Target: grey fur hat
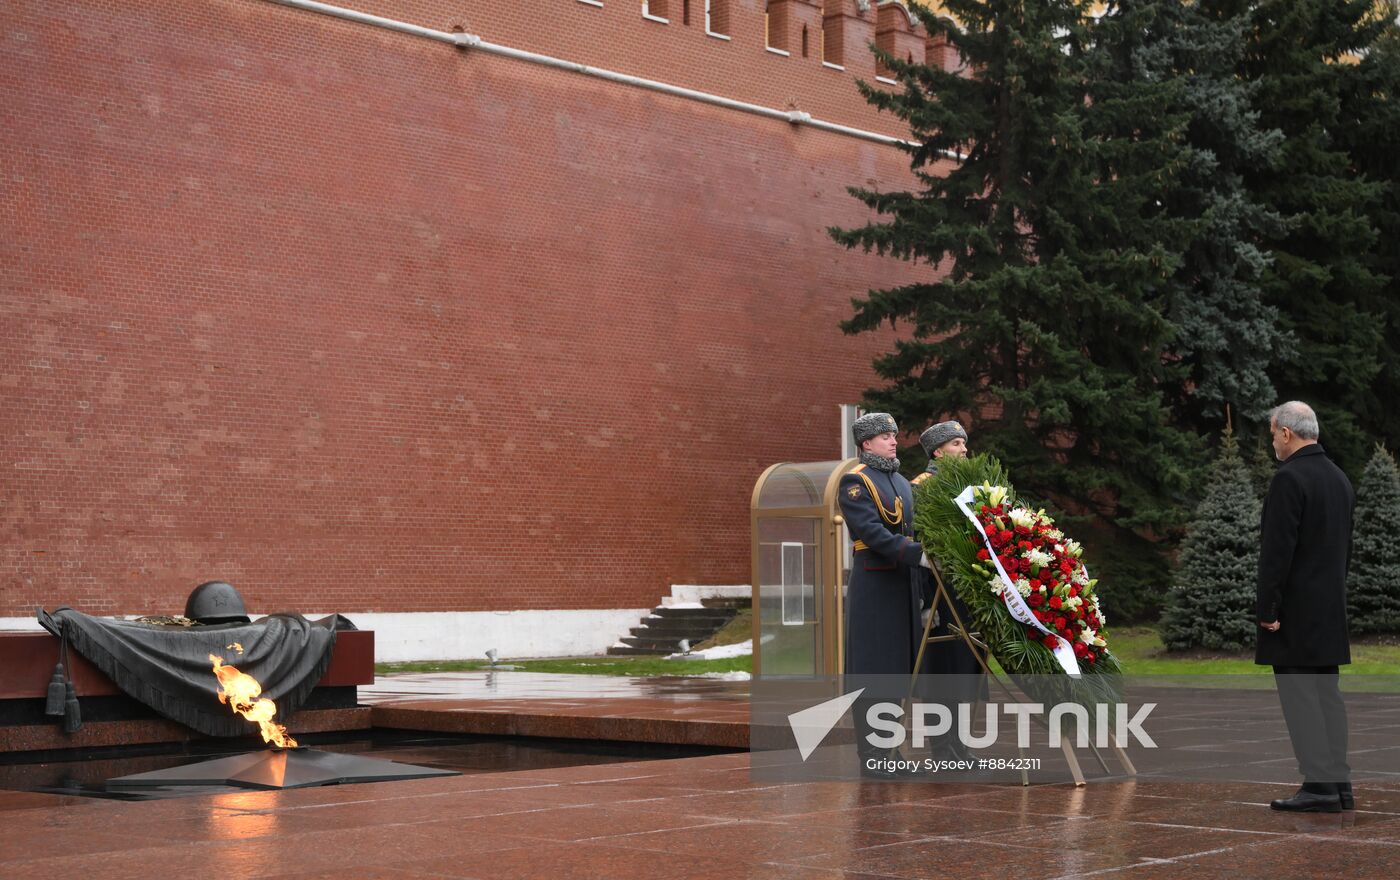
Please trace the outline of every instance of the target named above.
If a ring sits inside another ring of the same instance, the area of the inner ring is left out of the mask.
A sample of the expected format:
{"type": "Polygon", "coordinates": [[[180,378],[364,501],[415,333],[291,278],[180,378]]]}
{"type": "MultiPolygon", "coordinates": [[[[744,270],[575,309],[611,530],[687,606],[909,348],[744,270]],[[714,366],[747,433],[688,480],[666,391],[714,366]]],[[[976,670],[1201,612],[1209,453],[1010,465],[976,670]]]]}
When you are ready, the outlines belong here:
{"type": "Polygon", "coordinates": [[[851,426],[855,442],[858,446],[865,441],[884,433],[898,433],[898,428],[894,419],[889,413],[867,413],[854,421],[851,426]]]}
{"type": "Polygon", "coordinates": [[[949,420],[932,425],[921,434],[920,443],[928,456],[932,457],[935,450],[953,439],[960,438],[965,441],[969,438],[962,425],[957,420],[949,420]]]}

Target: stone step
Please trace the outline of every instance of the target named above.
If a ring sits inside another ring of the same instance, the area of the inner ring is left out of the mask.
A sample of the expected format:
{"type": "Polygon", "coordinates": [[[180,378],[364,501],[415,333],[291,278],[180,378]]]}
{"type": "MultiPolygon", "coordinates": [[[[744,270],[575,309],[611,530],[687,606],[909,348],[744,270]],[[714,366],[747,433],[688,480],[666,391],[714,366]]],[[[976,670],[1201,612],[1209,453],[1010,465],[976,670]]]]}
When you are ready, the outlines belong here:
{"type": "Polygon", "coordinates": [[[622,637],[617,644],[607,650],[610,655],[672,654],[680,650],[680,641],[685,638],[693,648],[710,638],[732,620],[742,608],[749,607],[748,597],[718,597],[705,599],[698,603],[686,602],[681,608],[671,604],[664,604],[653,609],[638,625],[630,629],[631,635],[622,637]]]}
{"type": "Polygon", "coordinates": [[[701,600],[701,604],[706,608],[725,609],[732,609],[737,610],[750,608],[752,604],[750,597],[712,597],[701,600]]]}
{"type": "Polygon", "coordinates": [[[704,607],[694,608],[658,607],[651,610],[650,616],[664,618],[672,620],[696,620],[726,622],[734,617],[737,613],[737,609],[727,608],[710,608],[704,607]]]}
{"type": "Polygon", "coordinates": [[[619,640],[628,647],[664,650],[669,654],[680,650],[680,642],[686,637],[666,637],[624,636],[619,640]]]}
{"type": "Polygon", "coordinates": [[[681,624],[650,624],[635,626],[630,629],[631,635],[641,637],[672,638],[688,638],[693,642],[698,638],[708,638],[716,629],[711,626],[697,626],[689,623],[681,624]]]}
{"type": "Polygon", "coordinates": [[[607,655],[612,656],[653,656],[657,655],[664,656],[674,652],[675,651],[616,646],[612,646],[607,649],[607,655]]]}

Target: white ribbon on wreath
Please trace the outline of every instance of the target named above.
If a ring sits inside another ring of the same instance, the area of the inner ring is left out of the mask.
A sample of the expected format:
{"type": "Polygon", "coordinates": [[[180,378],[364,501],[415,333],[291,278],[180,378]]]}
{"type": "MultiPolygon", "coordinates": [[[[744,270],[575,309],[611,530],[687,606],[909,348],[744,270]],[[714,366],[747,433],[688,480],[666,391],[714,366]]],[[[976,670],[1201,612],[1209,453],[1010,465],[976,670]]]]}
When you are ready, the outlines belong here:
{"type": "Polygon", "coordinates": [[[1071,644],[1060,635],[1046,628],[1037,618],[1016,587],[1014,580],[1010,578],[1002,566],[995,550],[983,526],[971,508],[975,495],[975,486],[968,486],[953,500],[972,523],[982,537],[993,564],[1005,587],[1000,593],[1008,611],[1017,621],[1036,628],[1041,632],[1054,638],[1057,644],[1052,653],[1066,674],[1079,677],[1081,672],[1071,644]]]}

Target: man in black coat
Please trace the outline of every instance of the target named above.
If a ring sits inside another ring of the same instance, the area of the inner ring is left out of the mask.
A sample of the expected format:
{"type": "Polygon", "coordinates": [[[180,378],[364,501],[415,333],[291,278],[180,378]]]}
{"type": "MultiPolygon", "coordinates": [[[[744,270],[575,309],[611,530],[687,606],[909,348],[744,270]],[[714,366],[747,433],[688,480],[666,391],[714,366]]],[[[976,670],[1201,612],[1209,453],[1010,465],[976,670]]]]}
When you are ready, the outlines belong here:
{"type": "Polygon", "coordinates": [[[910,482],[898,472],[896,421],[887,413],[868,413],[852,423],[853,437],[860,449],[860,464],[840,479],[838,503],[853,541],[853,558],[846,604],[846,634],[845,671],[848,676],[881,676],[853,683],[866,688],[866,695],[854,705],[858,750],[863,760],[886,756],[866,741],[865,712],[880,699],[898,701],[904,694],[895,687],[900,676],[906,684],[912,671],[922,631],[920,620],[921,565],[928,565],[922,546],[913,536],[913,497],[910,482]]]}
{"type": "Polygon", "coordinates": [[[1350,663],[1345,586],[1350,551],[1355,497],[1351,483],[1318,443],[1319,430],[1315,412],[1304,403],[1291,400],[1269,414],[1273,448],[1281,464],[1272,480],[1263,506],[1257,604],[1259,627],[1255,663],[1273,666],[1287,728],[1305,783],[1294,797],[1272,801],[1272,809],[1329,813],[1354,808],[1347,753],[1347,718],[1338,683],[1339,666],[1350,663]]]}

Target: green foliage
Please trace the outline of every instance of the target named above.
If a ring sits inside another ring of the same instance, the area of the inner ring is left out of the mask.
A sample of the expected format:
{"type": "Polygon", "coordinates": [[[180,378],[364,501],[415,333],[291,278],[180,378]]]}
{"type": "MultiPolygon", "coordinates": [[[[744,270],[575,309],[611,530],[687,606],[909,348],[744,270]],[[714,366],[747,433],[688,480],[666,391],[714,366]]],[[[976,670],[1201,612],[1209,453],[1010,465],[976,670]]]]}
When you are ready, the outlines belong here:
{"type": "MultiPolygon", "coordinates": [[[[939,561],[946,583],[968,606],[975,626],[1003,670],[1014,677],[1065,677],[1049,649],[1026,633],[1026,627],[1011,617],[1000,598],[988,589],[985,576],[976,574],[977,552],[981,547],[971,523],[952,500],[968,486],[986,484],[1008,488],[1009,498],[1017,497],[1004,469],[994,457],[982,454],[962,459],[944,458],[936,472],[915,488],[914,525],[917,536],[930,555],[939,561]]],[[[1073,688],[1066,679],[1064,698],[1092,702],[1118,692],[1117,676],[1122,672],[1115,656],[1105,648],[1095,664],[1083,667],[1086,673],[1073,688]]]]}
{"type": "Polygon", "coordinates": [[[1070,530],[1084,544],[1086,557],[1093,560],[1091,572],[1100,582],[1097,588],[1102,606],[1112,619],[1120,623],[1144,623],[1157,621],[1161,614],[1171,567],[1162,542],[1148,540],[1129,530],[1118,528],[1110,524],[1085,518],[1056,517],[1063,530],[1070,530]]]}
{"type": "Polygon", "coordinates": [[[1347,583],[1349,624],[1352,633],[1400,632],[1400,554],[1396,554],[1396,539],[1400,534],[1400,472],[1393,457],[1384,447],[1378,446],[1363,473],[1358,487],[1350,565],[1347,583]]]}
{"type": "MultiPolygon", "coordinates": [[[[1281,398],[1306,400],[1316,408],[1329,455],[1354,474],[1368,455],[1379,409],[1392,408],[1390,400],[1376,400],[1373,389],[1391,343],[1385,340],[1385,278],[1372,253],[1382,246],[1373,217],[1384,196],[1383,185],[1360,174],[1350,151],[1367,121],[1394,110],[1393,101],[1363,83],[1376,72],[1368,53],[1357,64],[1348,61],[1378,42],[1388,25],[1375,0],[1201,0],[1207,14],[1245,17],[1249,24],[1239,66],[1240,77],[1256,85],[1252,100],[1262,125],[1284,135],[1276,162],[1247,166],[1244,182],[1254,196],[1284,219],[1284,232],[1265,241],[1273,259],[1262,279],[1265,302],[1277,309],[1283,325],[1296,341],[1296,355],[1279,364],[1272,378],[1281,398]]],[[[1374,145],[1393,152],[1393,142],[1374,145]]]]}
{"type": "Polygon", "coordinates": [[[1161,379],[1177,418],[1197,426],[1217,424],[1227,406],[1255,418],[1262,417],[1276,396],[1268,374],[1291,352],[1292,339],[1279,327],[1277,309],[1264,303],[1258,282],[1270,261],[1257,242],[1285,231],[1280,216],[1245,188],[1244,170],[1277,161],[1281,145],[1281,133],[1263,127],[1251,101],[1259,86],[1236,75],[1243,51],[1244,16],[1212,18],[1198,4],[1169,0],[1120,0],[1108,3],[1093,29],[1090,119],[1104,159],[1096,179],[1113,181],[1113,189],[1133,194],[1118,213],[1115,228],[1095,232],[1102,237],[1122,238],[1142,249],[1157,244],[1173,273],[1152,286],[1147,295],[1176,329],[1170,347],[1174,368],[1161,379]]]}
{"type": "MultiPolygon", "coordinates": [[[[1395,0],[1039,0],[947,0],[941,5],[960,25],[917,9],[932,34],[943,35],[967,62],[964,72],[948,72],[880,55],[902,85],[898,90],[861,86],[869,102],[907,122],[914,186],[903,192],[852,191],[875,215],[864,227],[831,231],[837,242],[927,266],[923,279],[856,299],[846,333],[899,329],[894,347],[873,363],[883,384],[866,392],[866,401],[912,426],[955,415],[969,424],[975,447],[999,456],[1031,495],[1102,522],[1084,530],[1102,570],[1112,575],[1103,597],[1119,614],[1152,615],[1160,597],[1161,556],[1143,541],[1175,537],[1198,492],[1208,436],[1228,410],[1252,436],[1273,404],[1297,398],[1315,406],[1330,457],[1356,477],[1376,439],[1400,443],[1400,196],[1400,4],[1395,0]]],[[[1273,473],[1267,446],[1242,453],[1257,477],[1273,473]]]]}
{"type": "Polygon", "coordinates": [[[862,87],[869,101],[909,123],[911,163],[921,190],[912,192],[851,191],[882,219],[831,234],[842,244],[936,267],[942,274],[903,287],[869,291],[842,329],[857,334],[904,321],[911,332],[874,363],[887,385],[867,392],[868,403],[911,425],[945,414],[976,412],[975,444],[1005,462],[1036,496],[1090,503],[1125,526],[1176,521],[1180,511],[1171,498],[1186,488],[1199,445],[1196,436],[1170,419],[1161,387],[1172,329],[1159,310],[1156,291],[1178,262],[1155,241],[1160,223],[1115,234],[1150,198],[1152,167],[1167,153],[1161,140],[1149,145],[1122,184],[1101,182],[1105,167],[1119,167],[1092,130],[1087,3],[1079,1],[949,0],[943,5],[962,25],[919,11],[931,33],[942,33],[979,73],[972,78],[883,56],[905,87],[898,92],[862,87]],[[965,157],[948,166],[949,151],[965,157]]]}
{"type": "Polygon", "coordinates": [[[1186,534],[1162,621],[1163,640],[1173,651],[1196,647],[1227,651],[1239,650],[1254,643],[1257,626],[1254,615],[1257,581],[1261,503],[1256,495],[1252,474],[1239,454],[1234,435],[1227,428],[1221,448],[1194,519],[1186,534]]]}
{"type": "Polygon", "coordinates": [[[1253,445],[1253,456],[1250,462],[1251,472],[1257,495],[1260,499],[1266,497],[1269,485],[1278,468],[1279,462],[1273,449],[1269,438],[1266,434],[1260,442],[1253,445]]]}
{"type": "Polygon", "coordinates": [[[1343,99],[1345,123],[1333,128],[1336,141],[1346,149],[1355,171],[1381,188],[1378,197],[1372,204],[1369,217],[1377,232],[1376,244],[1367,255],[1370,271],[1386,278],[1385,287],[1365,305],[1368,311],[1380,318],[1381,344],[1378,354],[1379,367],[1364,397],[1360,414],[1361,426],[1393,447],[1400,442],[1400,409],[1393,404],[1400,396],[1400,345],[1396,341],[1400,326],[1400,249],[1395,246],[1400,236],[1400,131],[1400,2],[1385,0],[1377,5],[1383,21],[1381,34],[1358,63],[1345,65],[1340,72],[1346,77],[1343,99]]]}

